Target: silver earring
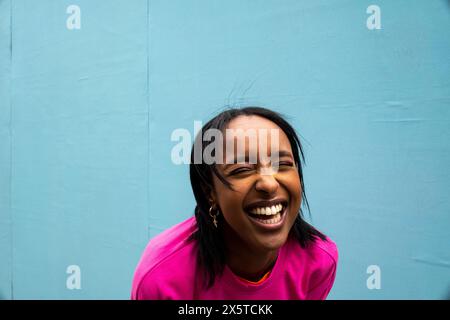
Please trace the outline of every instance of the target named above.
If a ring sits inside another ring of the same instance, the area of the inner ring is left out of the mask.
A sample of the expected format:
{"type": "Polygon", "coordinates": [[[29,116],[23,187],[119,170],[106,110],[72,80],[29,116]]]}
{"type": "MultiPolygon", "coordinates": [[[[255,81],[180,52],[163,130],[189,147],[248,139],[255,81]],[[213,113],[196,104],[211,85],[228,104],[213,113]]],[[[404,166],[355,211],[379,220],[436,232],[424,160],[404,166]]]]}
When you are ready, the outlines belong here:
{"type": "Polygon", "coordinates": [[[212,219],[213,217],[213,223],[216,228],[218,227],[217,217],[219,214],[217,209],[217,214],[215,215],[212,214],[212,210],[214,209],[212,205],[209,210],[209,214],[211,217],[212,219]]]}

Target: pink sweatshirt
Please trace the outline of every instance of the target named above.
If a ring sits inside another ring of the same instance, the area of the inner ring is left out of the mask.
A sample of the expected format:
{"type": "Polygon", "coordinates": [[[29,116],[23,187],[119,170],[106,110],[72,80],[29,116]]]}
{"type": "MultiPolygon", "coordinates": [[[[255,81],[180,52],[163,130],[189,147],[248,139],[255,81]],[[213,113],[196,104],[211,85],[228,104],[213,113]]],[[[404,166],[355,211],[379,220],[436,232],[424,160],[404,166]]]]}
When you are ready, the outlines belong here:
{"type": "Polygon", "coordinates": [[[133,281],[131,299],[152,299],[195,300],[199,299],[212,300],[220,299],[229,300],[278,300],[311,299],[325,299],[332,287],[335,278],[338,256],[336,244],[329,239],[327,241],[317,240],[306,249],[302,248],[295,238],[289,237],[285,244],[280,248],[277,260],[269,276],[260,284],[249,283],[238,277],[226,266],[222,275],[215,278],[214,285],[208,289],[202,288],[203,273],[198,272],[196,263],[197,255],[195,241],[185,241],[196,229],[196,218],[192,217],[172,227],[152,239],[147,246],[136,269],[133,281]]]}

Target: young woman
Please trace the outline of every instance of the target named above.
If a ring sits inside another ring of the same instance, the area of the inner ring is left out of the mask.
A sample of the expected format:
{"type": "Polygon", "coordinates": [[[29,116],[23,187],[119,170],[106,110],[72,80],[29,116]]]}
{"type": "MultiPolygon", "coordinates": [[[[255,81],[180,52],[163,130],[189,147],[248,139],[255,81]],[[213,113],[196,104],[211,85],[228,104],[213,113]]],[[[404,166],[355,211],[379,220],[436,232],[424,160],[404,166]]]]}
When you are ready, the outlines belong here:
{"type": "Polygon", "coordinates": [[[248,108],[226,110],[209,121],[198,134],[191,153],[190,176],[192,189],[196,200],[195,215],[165,231],[151,240],[146,248],[135,272],[132,289],[132,299],[174,299],[178,300],[215,299],[325,299],[332,287],[335,277],[338,257],[336,245],[322,233],[304,221],[301,207],[302,203],[309,209],[302,176],[302,164],[304,157],[300,141],[292,126],[277,113],[261,107],[246,107],[248,108]],[[224,133],[223,152],[216,150],[210,153],[215,157],[213,162],[196,157],[196,153],[208,154],[214,139],[205,139],[204,134],[214,130],[224,133]],[[257,132],[257,143],[250,143],[256,136],[244,135],[244,152],[239,153],[239,135],[228,136],[229,131],[235,133],[239,129],[245,132],[257,132]],[[275,130],[279,135],[270,135],[275,130]]]}

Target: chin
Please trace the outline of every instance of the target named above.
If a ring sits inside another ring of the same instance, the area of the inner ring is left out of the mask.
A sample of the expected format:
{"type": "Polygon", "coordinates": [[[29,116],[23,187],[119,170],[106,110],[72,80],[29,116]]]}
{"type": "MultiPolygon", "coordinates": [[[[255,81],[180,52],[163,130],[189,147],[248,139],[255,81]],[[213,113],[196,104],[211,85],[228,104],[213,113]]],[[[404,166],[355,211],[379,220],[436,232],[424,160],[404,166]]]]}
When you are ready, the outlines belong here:
{"type": "Polygon", "coordinates": [[[278,235],[275,237],[270,237],[261,241],[261,246],[268,250],[277,250],[283,246],[287,240],[287,235],[278,235]]]}

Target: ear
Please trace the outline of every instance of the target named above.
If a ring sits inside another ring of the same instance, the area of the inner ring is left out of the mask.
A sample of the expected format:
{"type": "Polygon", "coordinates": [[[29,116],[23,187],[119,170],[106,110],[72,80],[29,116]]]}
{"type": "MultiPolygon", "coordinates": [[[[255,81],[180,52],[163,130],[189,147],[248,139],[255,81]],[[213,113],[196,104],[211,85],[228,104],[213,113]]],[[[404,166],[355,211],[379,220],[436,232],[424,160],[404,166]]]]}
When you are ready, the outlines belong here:
{"type": "Polygon", "coordinates": [[[215,190],[211,190],[209,194],[208,201],[211,206],[213,205],[217,206],[218,204],[217,200],[217,196],[215,190]]]}

